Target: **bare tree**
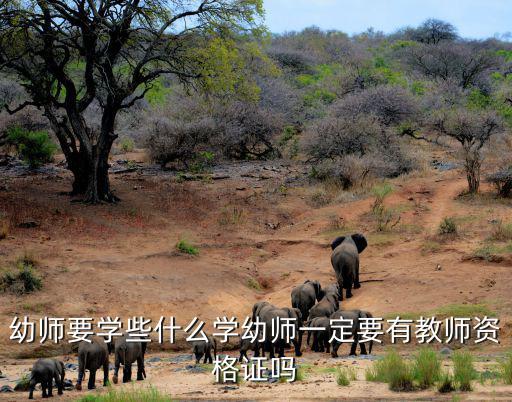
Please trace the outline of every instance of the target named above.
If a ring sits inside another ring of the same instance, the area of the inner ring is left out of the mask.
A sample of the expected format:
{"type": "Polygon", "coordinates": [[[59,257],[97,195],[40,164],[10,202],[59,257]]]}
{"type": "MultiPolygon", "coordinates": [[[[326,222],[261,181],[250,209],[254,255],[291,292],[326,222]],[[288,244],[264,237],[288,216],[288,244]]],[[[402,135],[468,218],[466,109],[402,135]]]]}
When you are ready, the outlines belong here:
{"type": "Polygon", "coordinates": [[[412,31],[412,39],[421,42],[429,44],[437,44],[443,40],[450,41],[457,39],[457,31],[455,27],[451,24],[447,22],[437,19],[431,18],[423,22],[419,27],[412,31]]]}
{"type": "Polygon", "coordinates": [[[258,26],[259,17],[263,13],[261,0],[174,0],[170,2],[159,0],[44,0],[24,1],[0,0],[0,68],[16,76],[27,92],[29,98],[16,106],[6,105],[8,113],[15,113],[29,106],[35,106],[42,109],[57,137],[70,169],[74,175],[73,194],[84,194],[86,202],[117,201],[111,191],[108,174],[108,158],[113,143],[116,138],[115,125],[118,113],[131,107],[149,91],[156,80],[163,74],[173,74],[183,83],[193,84],[208,76],[212,69],[205,51],[216,37],[228,38],[231,32],[242,33],[258,26]],[[84,115],[95,102],[99,105],[99,128],[95,129],[88,124],[84,115]]]}

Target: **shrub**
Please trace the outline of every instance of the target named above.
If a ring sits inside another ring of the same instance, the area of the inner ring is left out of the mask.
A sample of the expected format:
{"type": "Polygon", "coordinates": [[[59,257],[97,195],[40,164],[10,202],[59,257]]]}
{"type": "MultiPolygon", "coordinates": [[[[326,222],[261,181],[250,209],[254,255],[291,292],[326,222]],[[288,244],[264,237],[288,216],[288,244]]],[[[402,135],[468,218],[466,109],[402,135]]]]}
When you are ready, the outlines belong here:
{"type": "Polygon", "coordinates": [[[247,286],[251,289],[257,290],[257,291],[261,290],[261,286],[259,282],[254,278],[250,277],[247,282],[247,286]]]}
{"type": "Polygon", "coordinates": [[[413,388],[413,373],[411,367],[396,351],[392,350],[387,352],[383,359],[376,361],[372,367],[366,371],[366,379],[369,381],[384,382],[388,383],[391,390],[396,391],[411,391],[413,388]]]}
{"type": "Polygon", "coordinates": [[[430,388],[440,377],[441,369],[441,363],[436,352],[430,348],[423,348],[416,354],[413,368],[414,378],[422,389],[430,388]]]}
{"type": "Polygon", "coordinates": [[[476,378],[476,371],[473,365],[473,360],[472,356],[469,352],[461,351],[456,351],[453,355],[452,359],[454,364],[454,379],[458,386],[461,391],[471,391],[471,381],[476,378]]]}
{"type": "Polygon", "coordinates": [[[42,289],[42,281],[37,273],[32,261],[22,258],[18,260],[14,269],[5,271],[0,277],[0,289],[20,295],[42,289]]]}
{"type": "Polygon", "coordinates": [[[401,216],[390,209],[385,207],[384,202],[385,198],[393,192],[393,188],[389,183],[385,183],[380,185],[375,186],[372,190],[372,194],[376,197],[372,206],[372,215],[376,218],[378,231],[384,231],[391,227],[395,226],[399,223],[401,216]]]}
{"type": "Polygon", "coordinates": [[[443,393],[448,393],[454,391],[455,389],[453,382],[453,377],[448,371],[444,371],[441,375],[439,380],[437,390],[438,388],[438,392],[443,393]]]}
{"type": "Polygon", "coordinates": [[[442,221],[439,226],[438,233],[441,235],[456,234],[457,232],[457,226],[454,218],[450,217],[445,217],[442,221]]]}
{"type": "Polygon", "coordinates": [[[350,381],[354,381],[357,379],[357,375],[355,369],[351,367],[347,368],[339,368],[336,373],[336,383],[340,386],[346,386],[350,385],[350,381]]]}
{"type": "Polygon", "coordinates": [[[57,147],[51,140],[46,131],[31,131],[17,127],[13,127],[8,130],[7,139],[8,143],[15,147],[19,156],[32,168],[36,168],[46,163],[51,162],[56,151],[57,147]]]}
{"type": "Polygon", "coordinates": [[[176,247],[176,248],[179,252],[184,253],[190,255],[196,256],[200,253],[199,252],[198,248],[194,246],[187,241],[183,239],[182,239],[177,242],[176,247]]]}
{"type": "Polygon", "coordinates": [[[512,224],[508,223],[508,224],[503,223],[500,219],[494,226],[493,231],[491,236],[491,240],[500,241],[507,241],[512,240],[512,224]]]}
{"type": "Polygon", "coordinates": [[[512,385],[512,352],[509,352],[506,356],[506,358],[501,362],[500,363],[500,373],[503,380],[505,384],[512,385]]]}
{"type": "Polygon", "coordinates": [[[135,144],[133,139],[128,137],[125,137],[121,139],[119,144],[122,151],[126,153],[127,152],[133,152],[134,148],[135,148],[135,144]]]}
{"type": "Polygon", "coordinates": [[[137,402],[141,401],[154,402],[170,402],[173,400],[169,397],[164,395],[155,388],[151,387],[146,389],[130,389],[116,390],[111,388],[105,393],[88,395],[78,399],[78,402],[137,402]]]}

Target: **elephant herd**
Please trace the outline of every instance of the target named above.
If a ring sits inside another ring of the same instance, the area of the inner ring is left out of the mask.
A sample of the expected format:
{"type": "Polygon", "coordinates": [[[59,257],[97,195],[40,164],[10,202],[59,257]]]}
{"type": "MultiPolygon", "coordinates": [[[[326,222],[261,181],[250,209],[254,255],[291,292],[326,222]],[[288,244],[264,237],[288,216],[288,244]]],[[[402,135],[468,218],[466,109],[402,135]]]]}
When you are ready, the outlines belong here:
{"type": "MultiPolygon", "coordinates": [[[[304,331],[299,328],[308,328],[307,344],[309,345],[313,335],[312,352],[330,352],[333,357],[337,357],[337,352],[341,343],[335,340],[332,343],[332,352],[330,342],[334,329],[331,328],[331,320],[347,320],[352,323],[351,333],[353,341],[351,347],[350,354],[355,356],[358,343],[362,354],[367,354],[366,345],[359,342],[360,319],[372,318],[371,312],[359,310],[340,310],[340,303],[343,299],[343,290],[348,299],[352,297],[352,288],[356,289],[360,288],[359,271],[359,255],[367,246],[367,242],[364,236],[360,234],[354,234],[350,236],[336,238],[331,245],[332,250],[331,261],[336,277],[336,282],[323,288],[317,280],[307,280],[302,284],[293,288],[291,295],[291,307],[279,308],[267,302],[258,302],[253,306],[252,317],[253,322],[263,322],[266,327],[267,338],[271,327],[272,320],[279,318],[294,318],[296,323],[296,337],[293,341],[296,356],[301,356],[301,348],[304,331]]],[[[264,355],[266,350],[272,359],[277,351],[279,357],[283,357],[286,344],[285,339],[279,338],[271,342],[267,339],[262,342],[242,339],[240,343],[240,355],[239,360],[247,359],[247,352],[252,349],[256,357],[260,356],[260,351],[264,355]]],[[[372,345],[370,341],[369,352],[371,353],[372,345]]]]}
{"type": "MultiPolygon", "coordinates": [[[[96,371],[103,368],[103,386],[108,385],[109,361],[109,356],[113,351],[115,356],[114,374],[112,380],[114,384],[118,384],[118,374],[121,363],[123,367],[123,383],[131,381],[133,363],[137,362],[137,380],[143,380],[146,376],[144,365],[144,357],[146,350],[146,342],[128,342],[125,334],[110,343],[106,343],[104,338],[96,336],[90,336],[87,341],[81,341],[78,346],[78,377],[76,385],[76,390],[81,390],[85,374],[85,370],[89,370],[88,389],[95,389],[96,371]]],[[[55,359],[38,359],[34,364],[30,375],[29,392],[29,399],[33,399],[33,393],[37,384],[41,384],[43,398],[54,396],[52,395],[54,380],[60,396],[63,392],[65,371],[63,362],[55,359]]]]}
{"type": "MultiPolygon", "coordinates": [[[[272,330],[272,323],[278,319],[292,319],[296,335],[292,341],[296,356],[302,356],[301,347],[305,328],[312,328],[308,332],[307,344],[309,345],[313,335],[312,352],[330,352],[333,357],[337,357],[337,352],[341,344],[336,341],[330,342],[334,330],[331,326],[332,319],[343,319],[352,321],[351,335],[353,339],[350,354],[355,356],[358,343],[362,354],[366,354],[366,347],[364,343],[359,343],[359,319],[372,317],[371,313],[360,310],[344,310],[340,308],[344,289],[346,298],[352,297],[352,288],[356,289],[360,288],[359,271],[359,254],[368,246],[364,235],[354,234],[350,236],[336,238],[331,245],[332,250],[331,261],[336,277],[336,282],[323,288],[317,280],[308,280],[291,291],[291,307],[277,307],[265,301],[255,303],[252,310],[252,323],[259,322],[265,327],[266,339],[262,342],[241,338],[239,360],[248,359],[247,352],[253,350],[255,358],[268,351],[270,358],[274,358],[276,353],[282,358],[288,345],[286,337],[280,335],[271,341],[269,335],[272,330]],[[314,331],[313,328],[326,328],[322,331],[314,331]]],[[[132,364],[137,363],[137,380],[143,380],[146,376],[144,365],[144,357],[146,350],[146,342],[128,342],[125,334],[111,343],[106,343],[103,337],[92,336],[86,341],[81,341],[78,346],[78,377],[75,389],[81,390],[86,370],[89,370],[88,389],[95,389],[96,371],[103,368],[103,386],[108,385],[109,355],[114,351],[115,359],[114,374],[112,378],[113,383],[117,384],[120,365],[123,364],[123,383],[130,382],[132,374],[132,364]]],[[[40,359],[35,362],[31,373],[29,387],[29,399],[32,399],[36,384],[41,383],[43,397],[51,397],[54,381],[60,395],[63,391],[65,371],[63,362],[55,359],[40,359]]],[[[204,355],[204,363],[212,363],[217,353],[217,344],[214,338],[208,336],[208,341],[199,341],[192,344],[193,351],[197,364],[204,355]]],[[[372,343],[369,344],[369,352],[371,353],[372,343]]]]}

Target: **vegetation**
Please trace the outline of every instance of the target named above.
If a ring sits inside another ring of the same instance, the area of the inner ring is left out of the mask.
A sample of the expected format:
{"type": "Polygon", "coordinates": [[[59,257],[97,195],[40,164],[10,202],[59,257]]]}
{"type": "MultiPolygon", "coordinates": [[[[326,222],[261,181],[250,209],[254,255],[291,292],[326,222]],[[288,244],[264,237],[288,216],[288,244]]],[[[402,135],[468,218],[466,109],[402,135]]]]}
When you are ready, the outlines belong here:
{"type": "Polygon", "coordinates": [[[500,363],[500,372],[502,379],[505,384],[512,385],[512,352],[509,352],[504,359],[500,363]]]}
{"type": "Polygon", "coordinates": [[[34,260],[26,257],[21,257],[16,263],[14,268],[4,270],[0,277],[0,290],[7,291],[20,295],[33,292],[42,288],[42,281],[36,270],[34,260]]]}
{"type": "Polygon", "coordinates": [[[7,137],[7,142],[16,148],[18,155],[32,168],[36,168],[44,164],[52,161],[57,148],[55,144],[51,140],[47,132],[43,131],[31,131],[18,127],[13,127],[8,130],[7,137]]]}
{"type": "Polygon", "coordinates": [[[414,380],[413,371],[410,365],[394,350],[389,350],[386,354],[383,359],[376,361],[366,372],[366,380],[369,381],[384,382],[389,384],[389,388],[394,391],[410,391],[414,389],[413,380],[414,380]]]}
{"type": "Polygon", "coordinates": [[[471,383],[476,377],[476,371],[473,365],[473,359],[472,355],[468,352],[464,351],[457,351],[453,354],[452,358],[454,366],[454,381],[458,386],[461,391],[471,391],[472,388],[471,383]]]}
{"type": "Polygon", "coordinates": [[[126,153],[128,152],[132,152],[134,150],[135,146],[134,140],[133,139],[128,137],[125,137],[120,140],[119,145],[121,150],[126,153]]]}
{"type": "Polygon", "coordinates": [[[434,385],[436,381],[438,381],[441,375],[441,362],[436,352],[430,348],[423,348],[416,354],[413,366],[413,372],[414,378],[422,389],[426,389],[434,385]]]}
{"type": "Polygon", "coordinates": [[[180,252],[186,254],[195,256],[199,255],[199,249],[193,245],[188,242],[188,241],[184,239],[180,239],[177,243],[176,245],[176,249],[180,252]]]}
{"type": "Polygon", "coordinates": [[[341,367],[343,368],[338,368],[336,371],[336,383],[340,386],[349,386],[351,381],[355,381],[357,378],[357,374],[354,368],[350,367],[341,367]]]}
{"type": "Polygon", "coordinates": [[[452,217],[445,217],[440,224],[439,227],[438,233],[441,235],[452,235],[457,233],[457,225],[455,219],[452,217]]]}
{"type": "Polygon", "coordinates": [[[136,402],[140,401],[155,402],[171,402],[172,400],[170,397],[166,396],[157,390],[156,388],[151,387],[146,389],[131,389],[115,390],[111,388],[105,393],[90,394],[77,400],[80,402],[136,402]]]}
{"type": "Polygon", "coordinates": [[[455,391],[455,388],[453,383],[454,381],[453,377],[450,373],[449,371],[444,371],[441,375],[438,383],[438,387],[437,388],[440,393],[447,393],[455,391]]]}

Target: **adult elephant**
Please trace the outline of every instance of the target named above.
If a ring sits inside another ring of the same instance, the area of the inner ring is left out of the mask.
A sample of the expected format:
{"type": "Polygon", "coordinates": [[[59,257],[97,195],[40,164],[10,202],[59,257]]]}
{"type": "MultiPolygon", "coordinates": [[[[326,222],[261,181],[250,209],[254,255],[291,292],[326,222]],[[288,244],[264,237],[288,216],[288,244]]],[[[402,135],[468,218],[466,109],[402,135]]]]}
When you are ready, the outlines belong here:
{"type": "Polygon", "coordinates": [[[103,386],[108,386],[109,360],[109,354],[111,347],[111,343],[106,343],[103,337],[93,336],[95,337],[89,337],[90,342],[85,341],[81,341],[78,347],[78,364],[79,362],[78,377],[76,387],[77,390],[82,390],[82,382],[85,374],[85,370],[89,370],[88,390],[95,389],[96,370],[103,368],[103,386]]]}
{"type": "MultiPolygon", "coordinates": [[[[321,301],[312,307],[309,312],[309,316],[307,326],[310,326],[311,321],[317,318],[324,317],[328,318],[335,312],[339,309],[339,299],[340,299],[342,290],[340,289],[338,284],[333,284],[326,287],[324,296],[321,301]]],[[[307,342],[308,346],[310,343],[311,335],[311,331],[308,331],[307,342]]]]}
{"type": "MultiPolygon", "coordinates": [[[[339,237],[334,240],[331,245],[332,250],[331,261],[340,289],[345,289],[347,298],[352,298],[352,285],[356,289],[360,288],[359,271],[359,254],[364,251],[368,244],[366,238],[361,234],[352,234],[354,235],[343,237],[339,237]]],[[[341,291],[341,300],[343,300],[343,292],[341,291]]]]}
{"type": "Polygon", "coordinates": [[[117,384],[118,380],[118,373],[121,363],[123,366],[123,383],[129,382],[131,381],[132,367],[133,362],[137,362],[137,381],[143,380],[146,376],[144,365],[144,357],[147,345],[145,342],[127,342],[127,335],[124,335],[116,339],[114,349],[115,359],[115,363],[113,379],[114,384],[117,384]]]}
{"type": "Polygon", "coordinates": [[[260,321],[264,323],[266,331],[265,335],[264,350],[269,351],[271,359],[275,357],[275,349],[277,349],[279,357],[284,357],[284,350],[287,343],[287,339],[282,332],[274,340],[272,335],[273,321],[275,326],[278,319],[282,322],[286,319],[292,319],[295,327],[295,336],[292,340],[295,350],[295,356],[299,357],[302,355],[301,351],[302,335],[300,329],[303,325],[300,309],[287,307],[283,308],[278,308],[266,302],[261,302],[253,311],[253,317],[258,317],[260,321]]]}
{"type": "MultiPolygon", "coordinates": [[[[367,353],[365,342],[360,342],[360,322],[361,318],[372,318],[373,316],[370,312],[359,310],[339,310],[332,314],[330,322],[331,326],[330,329],[332,341],[331,340],[332,348],[331,354],[334,358],[338,357],[337,351],[342,344],[339,340],[341,337],[341,332],[339,329],[335,340],[333,336],[337,331],[336,324],[336,320],[349,320],[352,324],[349,332],[345,329],[346,323],[342,322],[345,330],[344,333],[350,332],[350,334],[353,340],[351,345],[350,354],[351,356],[355,356],[358,343],[360,347],[360,353],[365,356],[367,353]]],[[[371,355],[373,344],[373,339],[369,343],[369,352],[371,355]]]]}
{"type": "Polygon", "coordinates": [[[302,318],[304,322],[308,319],[309,311],[315,304],[316,302],[321,300],[324,294],[319,281],[313,281],[307,280],[302,284],[293,288],[291,294],[291,303],[293,308],[298,308],[301,312],[302,318]]]}

